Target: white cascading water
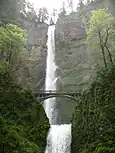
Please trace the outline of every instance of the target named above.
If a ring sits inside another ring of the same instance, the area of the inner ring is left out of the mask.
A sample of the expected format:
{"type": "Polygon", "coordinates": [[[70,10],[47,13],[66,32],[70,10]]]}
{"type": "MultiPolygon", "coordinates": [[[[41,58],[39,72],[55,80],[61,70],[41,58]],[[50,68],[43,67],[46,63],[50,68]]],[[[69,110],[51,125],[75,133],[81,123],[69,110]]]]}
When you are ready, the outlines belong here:
{"type": "MultiPolygon", "coordinates": [[[[56,125],[57,123],[58,111],[56,108],[56,100],[55,98],[51,98],[44,101],[44,107],[46,114],[49,119],[50,124],[51,126],[50,130],[48,134],[47,140],[47,144],[45,153],[70,153],[71,151],[71,124],[68,124],[56,125]]],[[[48,48],[47,55],[47,62],[46,73],[46,77],[45,90],[56,90],[56,80],[55,72],[57,67],[55,64],[55,30],[55,26],[53,25],[54,26],[49,26],[48,33],[48,40],[47,44],[48,48]]]]}
{"type": "MultiPolygon", "coordinates": [[[[48,32],[48,36],[47,47],[48,47],[47,54],[47,60],[46,71],[46,75],[45,90],[54,90],[55,92],[56,88],[56,85],[55,78],[56,80],[55,71],[57,67],[55,64],[55,41],[54,37],[55,27],[53,24],[53,26],[49,26],[48,32]]],[[[53,98],[45,100],[44,105],[45,111],[47,115],[47,116],[49,119],[50,124],[56,124],[56,120],[58,112],[56,111],[56,107],[55,98],[53,98]]]]}

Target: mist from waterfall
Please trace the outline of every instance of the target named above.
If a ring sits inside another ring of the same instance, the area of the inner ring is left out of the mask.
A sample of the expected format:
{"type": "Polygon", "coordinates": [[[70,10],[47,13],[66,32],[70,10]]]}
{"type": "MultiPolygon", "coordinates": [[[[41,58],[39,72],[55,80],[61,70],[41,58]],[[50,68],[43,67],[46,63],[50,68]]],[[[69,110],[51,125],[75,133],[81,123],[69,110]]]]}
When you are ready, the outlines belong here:
{"type": "Polygon", "coordinates": [[[71,151],[71,146],[70,148],[71,142],[71,124],[63,124],[61,125],[51,125],[51,127],[48,135],[47,142],[46,152],[44,153],[70,153],[71,151]]]}
{"type": "MultiPolygon", "coordinates": [[[[71,147],[70,149],[71,143],[71,124],[65,124],[57,125],[57,120],[59,113],[58,115],[58,110],[56,107],[56,98],[51,98],[44,101],[44,107],[46,114],[49,119],[49,120],[51,127],[48,134],[47,140],[47,144],[45,153],[70,153],[71,151],[71,147]]],[[[54,26],[49,26],[48,32],[48,36],[47,47],[48,47],[47,54],[47,58],[46,75],[45,90],[56,90],[56,81],[57,79],[55,74],[57,66],[56,67],[55,60],[55,26],[53,25],[54,26]]]]}

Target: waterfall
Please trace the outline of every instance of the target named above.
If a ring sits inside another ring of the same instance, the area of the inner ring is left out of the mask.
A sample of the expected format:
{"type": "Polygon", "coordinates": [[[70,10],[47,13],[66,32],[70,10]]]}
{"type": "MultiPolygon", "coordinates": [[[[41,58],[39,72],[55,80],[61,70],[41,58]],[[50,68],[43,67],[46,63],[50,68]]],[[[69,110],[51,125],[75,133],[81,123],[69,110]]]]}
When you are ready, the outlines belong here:
{"type": "MultiPolygon", "coordinates": [[[[46,72],[46,79],[45,86],[45,90],[56,90],[56,82],[55,84],[53,83],[56,78],[55,73],[55,71],[57,67],[55,64],[55,41],[54,36],[55,30],[55,26],[53,25],[54,26],[49,26],[48,33],[48,38],[47,45],[48,49],[47,54],[46,72]]],[[[53,98],[45,100],[44,105],[45,110],[46,114],[49,119],[50,124],[56,124],[57,115],[58,113],[56,109],[56,107],[55,98],[53,98]]]]}
{"type": "MultiPolygon", "coordinates": [[[[51,98],[44,101],[44,107],[46,114],[49,119],[50,124],[51,126],[48,135],[47,140],[47,144],[45,153],[70,153],[71,147],[70,149],[71,143],[71,124],[65,124],[57,125],[58,111],[56,107],[56,100],[55,98],[51,98]]],[[[46,75],[45,90],[56,90],[56,83],[57,77],[56,79],[55,72],[57,67],[55,63],[55,26],[53,25],[54,26],[49,26],[48,33],[48,39],[47,44],[48,48],[47,53],[47,58],[46,75]]]]}

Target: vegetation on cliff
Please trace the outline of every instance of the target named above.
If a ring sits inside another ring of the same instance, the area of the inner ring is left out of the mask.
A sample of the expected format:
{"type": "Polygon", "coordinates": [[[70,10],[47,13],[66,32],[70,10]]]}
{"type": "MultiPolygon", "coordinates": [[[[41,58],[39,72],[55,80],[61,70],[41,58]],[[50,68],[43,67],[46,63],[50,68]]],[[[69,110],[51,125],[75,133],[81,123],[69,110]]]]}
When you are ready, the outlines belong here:
{"type": "Polygon", "coordinates": [[[13,68],[15,72],[16,71],[16,67],[22,64],[21,63],[22,58],[20,57],[24,56],[24,53],[26,53],[26,46],[27,40],[26,31],[25,31],[21,28],[15,25],[11,24],[8,24],[3,27],[0,27],[0,55],[1,61],[5,61],[10,64],[12,68],[13,68]]]}
{"type": "Polygon", "coordinates": [[[8,1],[1,0],[0,3],[0,153],[44,153],[46,145],[46,140],[49,127],[49,122],[44,110],[41,104],[37,100],[33,89],[27,88],[26,89],[27,79],[29,75],[28,69],[36,65],[36,58],[32,56],[33,54],[29,52],[29,45],[33,43],[34,45],[34,41],[30,43],[30,32],[32,28],[39,24],[48,19],[44,17],[47,13],[47,9],[43,10],[41,15],[39,10],[38,16],[33,7],[28,0],[20,0],[16,1],[12,0],[6,0],[8,1]],[[41,22],[42,16],[43,18],[41,22]]]}
{"type": "Polygon", "coordinates": [[[76,107],[75,112],[73,116],[72,123],[72,153],[76,153],[76,151],[79,153],[114,153],[115,151],[115,144],[114,146],[115,140],[114,141],[115,133],[115,121],[114,123],[115,117],[115,69],[115,65],[112,65],[111,67],[103,69],[102,70],[98,72],[97,77],[89,89],[83,92],[81,97],[76,107]]]}
{"type": "Polygon", "coordinates": [[[100,57],[100,63],[98,58],[96,58],[97,60],[97,64],[99,64],[99,67],[104,67],[99,69],[101,70],[96,69],[97,73],[97,74],[89,88],[81,92],[81,95],[78,101],[72,120],[72,153],[85,153],[114,153],[115,151],[115,139],[114,141],[115,133],[115,121],[114,123],[115,117],[115,82],[115,77],[114,46],[115,46],[114,39],[114,22],[115,20],[111,14],[109,14],[104,10],[97,10],[93,12],[91,17],[89,21],[89,27],[87,35],[88,40],[88,44],[90,44],[91,50],[91,52],[98,54],[98,57],[100,57]]]}
{"type": "Polygon", "coordinates": [[[0,59],[1,57],[0,66],[0,152],[3,153],[23,153],[43,153],[45,149],[46,143],[47,131],[48,133],[49,125],[48,120],[45,114],[44,110],[42,106],[36,99],[34,91],[31,90],[33,89],[28,89],[17,84],[17,80],[16,77],[17,73],[16,70],[20,68],[21,63],[19,61],[23,60],[21,54],[27,53],[25,48],[26,44],[26,32],[21,28],[17,26],[12,24],[8,24],[3,27],[0,27],[0,59]]]}
{"type": "MultiPolygon", "coordinates": [[[[81,90],[87,87],[87,81],[90,76],[89,65],[89,61],[86,51],[89,44],[90,49],[93,54],[92,59],[95,59],[95,63],[100,66],[94,68],[97,71],[99,67],[103,68],[98,72],[96,77],[93,81],[89,88],[81,93],[81,96],[75,110],[72,120],[72,153],[114,153],[115,151],[114,141],[115,133],[115,103],[114,97],[115,95],[115,63],[114,61],[115,57],[114,53],[115,47],[114,39],[115,35],[115,18],[105,10],[95,10],[92,14],[92,8],[88,13],[85,12],[87,7],[83,2],[83,0],[79,0],[78,13],[76,17],[74,17],[70,21],[66,15],[66,11],[64,3],[60,15],[63,21],[61,25],[62,29],[62,35],[60,31],[58,46],[59,44],[60,58],[56,55],[59,67],[61,64],[60,71],[62,67],[64,77],[63,81],[67,88],[70,86],[71,90],[79,87],[81,90]],[[88,23],[84,27],[81,17],[86,15],[90,16],[91,12],[92,15],[88,23]],[[86,35],[85,27],[88,27],[87,34],[88,45],[85,42],[86,35]],[[79,17],[80,12],[83,15],[79,17]],[[85,69],[82,73],[80,72],[85,69]],[[74,20],[76,21],[74,25],[74,20]]],[[[37,64],[41,62],[37,59],[39,58],[43,49],[42,39],[35,38],[38,43],[35,46],[37,51],[29,53],[27,43],[27,32],[21,28],[27,24],[27,19],[30,26],[34,22],[34,28],[48,20],[48,12],[46,8],[40,8],[38,12],[36,13],[32,6],[27,0],[21,1],[7,0],[6,4],[4,0],[2,0],[0,4],[0,79],[0,153],[43,153],[46,145],[46,138],[49,127],[48,120],[42,107],[36,100],[34,91],[25,87],[27,78],[33,84],[33,80],[38,79],[41,83],[41,77],[44,81],[44,74],[40,74],[40,80],[37,73],[33,73],[38,70],[37,64]],[[39,52],[37,46],[41,47],[39,52]],[[18,26],[22,24],[22,27],[18,26]]],[[[74,110],[74,106],[67,100],[62,104],[60,99],[60,108],[65,111],[60,111],[62,116],[60,123],[66,123],[67,114],[70,122],[71,115],[70,110],[74,110]],[[66,104],[66,110],[64,109],[66,104]]],[[[69,8],[72,12],[70,16],[74,16],[72,0],[68,0],[69,8]]],[[[87,0],[88,5],[93,5],[93,1],[87,0]]],[[[95,4],[101,0],[94,0],[95,4]]],[[[114,0],[110,1],[114,4],[114,0]]],[[[53,11],[55,18],[55,10],[53,11]]],[[[32,31],[28,28],[32,35],[32,31]]]]}
{"type": "Polygon", "coordinates": [[[89,27],[87,31],[87,40],[92,52],[93,52],[93,55],[97,55],[100,56],[100,59],[103,60],[104,66],[107,67],[108,63],[111,64],[113,63],[113,59],[112,55],[114,50],[115,43],[114,45],[115,29],[115,18],[109,13],[107,13],[105,9],[100,9],[93,12],[91,17],[89,21],[89,27]]]}

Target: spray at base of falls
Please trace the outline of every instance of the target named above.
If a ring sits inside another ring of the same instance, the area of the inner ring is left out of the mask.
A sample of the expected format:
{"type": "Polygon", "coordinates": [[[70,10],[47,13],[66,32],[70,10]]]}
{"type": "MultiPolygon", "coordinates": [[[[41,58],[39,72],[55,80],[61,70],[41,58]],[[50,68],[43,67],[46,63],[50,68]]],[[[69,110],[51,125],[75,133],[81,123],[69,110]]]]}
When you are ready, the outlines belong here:
{"type": "MultiPolygon", "coordinates": [[[[49,119],[50,124],[51,126],[50,130],[48,134],[47,140],[47,144],[45,153],[70,153],[71,151],[71,147],[70,149],[71,143],[71,124],[67,124],[57,125],[58,111],[56,107],[56,100],[55,98],[51,98],[44,101],[44,107],[46,114],[49,119]]],[[[53,24],[53,26],[49,26],[48,33],[48,40],[47,44],[48,48],[47,55],[47,60],[46,75],[45,90],[56,90],[56,83],[57,77],[56,79],[55,72],[57,67],[55,63],[55,27],[53,24]]]]}
{"type": "Polygon", "coordinates": [[[47,142],[46,152],[44,153],[70,153],[71,149],[70,147],[71,141],[71,125],[69,124],[63,124],[61,125],[51,125],[51,128],[48,135],[47,142]]]}

